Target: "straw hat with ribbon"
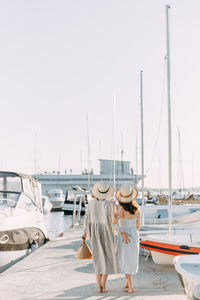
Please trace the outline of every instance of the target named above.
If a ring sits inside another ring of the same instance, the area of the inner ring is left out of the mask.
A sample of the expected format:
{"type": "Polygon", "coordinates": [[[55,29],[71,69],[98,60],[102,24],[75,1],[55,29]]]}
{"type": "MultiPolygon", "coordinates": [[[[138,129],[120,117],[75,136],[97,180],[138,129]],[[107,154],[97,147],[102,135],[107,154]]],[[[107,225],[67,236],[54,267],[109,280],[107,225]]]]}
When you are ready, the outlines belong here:
{"type": "Polygon", "coordinates": [[[100,182],[96,182],[93,187],[92,192],[93,197],[94,197],[101,200],[108,200],[113,197],[114,190],[112,185],[111,185],[104,181],[98,181],[100,182]]]}
{"type": "Polygon", "coordinates": [[[121,186],[120,191],[119,189],[116,193],[116,198],[119,202],[124,203],[129,203],[135,201],[138,195],[138,190],[130,185],[129,184],[125,184],[121,186]]]}

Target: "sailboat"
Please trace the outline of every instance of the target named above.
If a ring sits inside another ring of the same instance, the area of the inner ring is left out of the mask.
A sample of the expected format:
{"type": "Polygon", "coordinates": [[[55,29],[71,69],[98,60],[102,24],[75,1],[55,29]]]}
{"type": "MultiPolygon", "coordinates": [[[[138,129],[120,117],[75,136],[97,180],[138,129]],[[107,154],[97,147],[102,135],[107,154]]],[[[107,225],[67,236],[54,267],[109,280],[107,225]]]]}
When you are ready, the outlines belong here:
{"type": "MultiPolygon", "coordinates": [[[[152,235],[148,235],[140,242],[140,246],[145,249],[150,250],[152,257],[154,262],[158,264],[173,264],[173,260],[175,256],[182,254],[196,254],[200,253],[200,239],[199,235],[192,235],[190,231],[183,230],[181,235],[179,230],[177,234],[176,230],[172,235],[172,168],[171,129],[171,106],[170,83],[170,66],[169,31],[169,24],[168,17],[170,5],[166,5],[166,11],[167,45],[167,56],[166,54],[167,62],[167,79],[168,113],[168,206],[168,222],[168,234],[159,233],[152,235]],[[195,246],[193,244],[195,239],[195,246]]],[[[197,229],[199,232],[199,224],[197,224],[197,229]]]]}

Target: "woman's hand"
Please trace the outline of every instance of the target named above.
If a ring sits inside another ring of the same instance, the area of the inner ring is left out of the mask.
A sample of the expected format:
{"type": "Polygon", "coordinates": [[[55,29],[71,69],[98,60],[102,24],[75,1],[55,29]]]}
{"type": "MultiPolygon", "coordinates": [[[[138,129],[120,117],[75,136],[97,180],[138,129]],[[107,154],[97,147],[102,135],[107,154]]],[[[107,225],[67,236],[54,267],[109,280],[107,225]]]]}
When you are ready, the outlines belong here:
{"type": "Polygon", "coordinates": [[[87,234],[86,233],[82,235],[82,240],[85,240],[87,238],[87,234]]]}
{"type": "Polygon", "coordinates": [[[110,204],[112,208],[113,207],[114,209],[115,205],[115,201],[114,200],[110,200],[110,204]]]}
{"type": "Polygon", "coordinates": [[[122,238],[122,242],[126,242],[124,243],[127,244],[131,241],[130,240],[128,237],[132,235],[125,232],[121,232],[122,238]]]}

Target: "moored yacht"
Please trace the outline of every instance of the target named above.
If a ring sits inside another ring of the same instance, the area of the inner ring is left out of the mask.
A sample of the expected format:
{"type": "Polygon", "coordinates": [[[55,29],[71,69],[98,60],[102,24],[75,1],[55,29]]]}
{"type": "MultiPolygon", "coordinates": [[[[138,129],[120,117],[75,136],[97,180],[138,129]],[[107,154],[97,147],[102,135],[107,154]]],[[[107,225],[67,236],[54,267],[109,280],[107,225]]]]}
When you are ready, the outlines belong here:
{"type": "Polygon", "coordinates": [[[63,193],[62,189],[50,189],[47,194],[49,200],[52,205],[52,210],[61,210],[63,206],[65,199],[64,193],[63,193]]]}
{"type": "Polygon", "coordinates": [[[41,186],[38,180],[31,176],[23,174],[11,172],[5,172],[1,171],[0,174],[0,268],[13,262],[27,254],[34,248],[43,245],[47,239],[46,230],[43,212],[41,193],[41,186]]]}

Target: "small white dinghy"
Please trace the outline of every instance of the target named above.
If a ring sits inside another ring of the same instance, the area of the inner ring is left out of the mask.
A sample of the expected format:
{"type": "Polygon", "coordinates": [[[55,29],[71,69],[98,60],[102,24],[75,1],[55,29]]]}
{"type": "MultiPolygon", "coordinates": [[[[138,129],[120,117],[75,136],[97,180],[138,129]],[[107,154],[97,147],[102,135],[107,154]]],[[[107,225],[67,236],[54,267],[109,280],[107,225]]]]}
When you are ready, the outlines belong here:
{"type": "Polygon", "coordinates": [[[184,287],[186,295],[191,299],[200,299],[200,256],[199,254],[197,255],[180,255],[175,257],[173,262],[176,270],[179,276],[181,282],[184,287]]]}

